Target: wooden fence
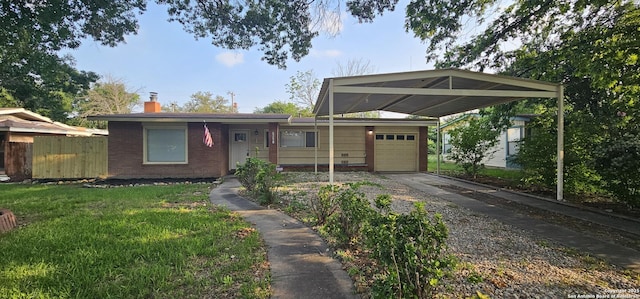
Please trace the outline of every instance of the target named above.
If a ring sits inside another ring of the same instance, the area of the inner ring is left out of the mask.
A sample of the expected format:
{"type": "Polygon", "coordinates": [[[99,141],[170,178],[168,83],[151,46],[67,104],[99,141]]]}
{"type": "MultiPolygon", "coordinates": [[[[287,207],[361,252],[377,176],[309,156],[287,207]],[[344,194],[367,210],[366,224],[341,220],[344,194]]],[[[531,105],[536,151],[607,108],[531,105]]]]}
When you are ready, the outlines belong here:
{"type": "Polygon", "coordinates": [[[38,136],[34,138],[33,150],[32,175],[33,179],[65,179],[106,177],[108,173],[107,164],[107,137],[76,137],[54,136],[38,136]]]}
{"type": "MultiPolygon", "coordinates": [[[[32,174],[32,143],[14,142],[7,142],[5,148],[6,160],[4,165],[6,174],[14,181],[20,181],[26,179],[31,178],[32,174]]],[[[0,159],[4,158],[0,155],[0,159]]]]}

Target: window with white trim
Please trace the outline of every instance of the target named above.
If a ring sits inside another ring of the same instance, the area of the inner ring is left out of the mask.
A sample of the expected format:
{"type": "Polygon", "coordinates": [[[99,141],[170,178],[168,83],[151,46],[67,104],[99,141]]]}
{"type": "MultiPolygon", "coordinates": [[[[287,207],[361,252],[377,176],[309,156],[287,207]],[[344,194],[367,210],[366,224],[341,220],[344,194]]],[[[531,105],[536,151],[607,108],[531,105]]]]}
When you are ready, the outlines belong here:
{"type": "Polygon", "coordinates": [[[313,131],[286,130],[285,130],[280,132],[280,147],[303,147],[312,148],[316,146],[317,142],[317,134],[313,131]]]}
{"type": "Polygon", "coordinates": [[[144,160],[144,164],[184,164],[188,163],[187,150],[188,146],[187,141],[187,126],[144,126],[143,142],[144,160]]]}
{"type": "Polygon", "coordinates": [[[509,156],[517,154],[519,151],[519,145],[521,140],[524,136],[523,137],[524,129],[523,127],[512,127],[507,130],[507,155],[509,156]]]}

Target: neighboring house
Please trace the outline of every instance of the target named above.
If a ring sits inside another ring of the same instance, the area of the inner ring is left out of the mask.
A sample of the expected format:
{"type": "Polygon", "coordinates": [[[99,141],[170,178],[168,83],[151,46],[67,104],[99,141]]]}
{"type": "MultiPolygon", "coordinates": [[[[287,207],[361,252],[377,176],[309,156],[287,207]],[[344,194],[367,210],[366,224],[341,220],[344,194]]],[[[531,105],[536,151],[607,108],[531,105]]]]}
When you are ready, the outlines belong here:
{"type": "Polygon", "coordinates": [[[50,136],[54,135],[69,136],[80,136],[107,135],[107,131],[103,130],[84,128],[71,126],[57,122],[55,122],[48,118],[22,108],[0,108],[0,175],[7,176],[13,180],[20,180],[31,177],[31,170],[32,146],[35,136],[50,136]]]}
{"type": "MultiPolygon", "coordinates": [[[[519,168],[519,166],[513,162],[512,158],[518,153],[519,147],[519,142],[525,137],[526,131],[526,125],[534,115],[518,115],[510,119],[511,123],[511,127],[504,131],[499,136],[499,142],[491,151],[495,153],[489,158],[485,158],[482,163],[486,166],[505,168],[519,168]]],[[[479,117],[479,113],[472,113],[463,115],[441,125],[443,160],[451,160],[448,154],[451,152],[452,146],[450,142],[451,138],[449,131],[457,127],[465,125],[470,117],[479,117]]]]}
{"type": "MultiPolygon", "coordinates": [[[[278,165],[284,169],[297,168],[314,169],[316,164],[322,169],[328,169],[329,154],[328,121],[324,119],[316,121],[312,118],[295,118],[286,114],[244,114],[162,113],[159,104],[153,97],[145,106],[145,112],[141,113],[93,116],[89,119],[108,121],[109,138],[108,147],[108,176],[112,178],[208,177],[220,177],[232,172],[249,157],[256,157],[278,165]],[[204,143],[205,125],[211,136],[211,147],[204,143]]],[[[437,124],[430,120],[386,119],[335,119],[335,164],[338,169],[357,169],[371,171],[404,171],[409,172],[426,171],[427,151],[427,126],[437,124]]]]}

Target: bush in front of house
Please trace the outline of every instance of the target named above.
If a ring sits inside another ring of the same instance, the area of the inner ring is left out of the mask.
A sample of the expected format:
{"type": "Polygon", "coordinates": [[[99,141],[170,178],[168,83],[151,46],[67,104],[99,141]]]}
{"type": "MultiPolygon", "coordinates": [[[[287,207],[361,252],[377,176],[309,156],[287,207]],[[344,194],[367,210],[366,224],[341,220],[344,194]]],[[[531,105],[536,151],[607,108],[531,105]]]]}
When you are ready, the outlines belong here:
{"type": "Polygon", "coordinates": [[[364,185],[373,185],[372,183],[366,182],[359,182],[357,183],[348,183],[342,186],[339,186],[334,189],[336,201],[338,207],[337,212],[332,214],[327,218],[326,227],[328,233],[335,238],[336,246],[344,248],[354,246],[360,243],[362,235],[362,230],[375,211],[371,207],[365,195],[359,188],[364,185]]]}
{"type": "Polygon", "coordinates": [[[251,194],[257,198],[260,204],[270,204],[274,201],[277,188],[281,179],[281,174],[276,170],[276,165],[254,157],[251,157],[246,160],[244,164],[238,166],[235,174],[240,182],[251,194]]]}
{"type": "Polygon", "coordinates": [[[334,186],[320,191],[323,198],[335,198],[338,208],[328,219],[325,228],[338,247],[349,248],[359,246],[370,254],[370,257],[376,261],[377,273],[371,292],[372,298],[430,298],[443,277],[452,271],[455,265],[454,257],[446,253],[446,242],[448,231],[440,215],[436,215],[430,218],[425,209],[423,203],[417,204],[409,214],[399,214],[391,211],[391,196],[384,194],[378,195],[374,201],[377,210],[373,209],[365,194],[357,189],[370,183],[352,183],[341,186],[334,186]],[[326,192],[336,192],[331,196],[326,196],[326,192]]]}
{"type": "MultiPolygon", "coordinates": [[[[375,213],[365,231],[366,248],[371,250],[371,256],[380,264],[382,271],[377,274],[372,289],[373,298],[431,298],[434,294],[435,289],[443,277],[449,273],[455,266],[455,259],[452,255],[446,254],[448,231],[439,213],[429,218],[423,203],[416,203],[415,207],[409,214],[387,213],[375,213]]],[[[379,197],[375,204],[386,202],[379,197]]]]}

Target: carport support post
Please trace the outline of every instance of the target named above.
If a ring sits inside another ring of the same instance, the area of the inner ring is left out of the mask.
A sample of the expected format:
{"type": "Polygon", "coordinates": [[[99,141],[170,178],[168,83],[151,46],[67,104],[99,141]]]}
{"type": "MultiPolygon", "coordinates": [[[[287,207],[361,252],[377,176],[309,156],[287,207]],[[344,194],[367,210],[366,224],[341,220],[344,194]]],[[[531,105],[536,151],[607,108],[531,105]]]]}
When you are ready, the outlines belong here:
{"type": "Polygon", "coordinates": [[[329,182],[332,186],[334,182],[334,82],[332,78],[329,81],[329,123],[329,182]]]}
{"type": "Polygon", "coordinates": [[[440,123],[440,117],[438,117],[438,120],[436,126],[436,149],[437,163],[436,172],[439,176],[440,172],[440,163],[441,155],[443,152],[441,148],[441,142],[440,138],[441,134],[440,123]]]}
{"type": "Polygon", "coordinates": [[[316,141],[314,153],[315,155],[315,165],[314,169],[316,174],[318,173],[318,144],[317,144],[319,140],[318,136],[317,121],[317,116],[315,116],[314,119],[314,129],[316,141]]]}
{"type": "Polygon", "coordinates": [[[563,200],[563,185],[564,175],[563,171],[564,153],[564,90],[563,85],[559,85],[558,88],[557,102],[558,107],[557,124],[557,200],[563,200]]]}

